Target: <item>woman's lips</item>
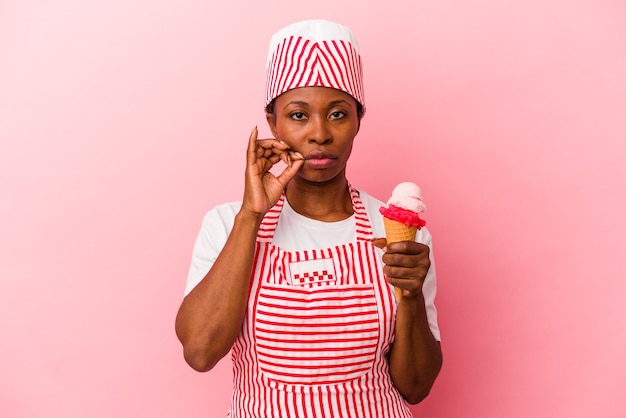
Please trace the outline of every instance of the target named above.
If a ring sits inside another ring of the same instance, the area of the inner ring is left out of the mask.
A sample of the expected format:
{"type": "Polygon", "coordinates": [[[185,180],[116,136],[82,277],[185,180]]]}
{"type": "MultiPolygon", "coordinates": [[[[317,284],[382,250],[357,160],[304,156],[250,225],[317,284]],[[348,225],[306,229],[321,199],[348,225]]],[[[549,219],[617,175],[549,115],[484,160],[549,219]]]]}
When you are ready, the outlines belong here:
{"type": "Polygon", "coordinates": [[[305,156],[305,165],[311,168],[316,169],[322,169],[327,168],[333,164],[336,158],[333,154],[321,151],[313,151],[305,156]]]}

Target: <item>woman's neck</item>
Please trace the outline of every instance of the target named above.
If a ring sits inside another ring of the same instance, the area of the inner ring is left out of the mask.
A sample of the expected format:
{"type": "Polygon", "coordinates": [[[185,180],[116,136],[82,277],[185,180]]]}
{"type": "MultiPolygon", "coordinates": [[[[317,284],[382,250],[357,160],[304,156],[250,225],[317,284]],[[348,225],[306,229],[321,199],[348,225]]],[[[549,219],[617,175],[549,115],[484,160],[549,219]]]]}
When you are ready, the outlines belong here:
{"type": "Polygon", "coordinates": [[[352,216],[353,212],[352,203],[347,181],[344,176],[341,179],[326,183],[311,183],[295,178],[287,185],[286,196],[290,206],[298,213],[306,217],[321,221],[330,222],[339,221],[352,216]]]}

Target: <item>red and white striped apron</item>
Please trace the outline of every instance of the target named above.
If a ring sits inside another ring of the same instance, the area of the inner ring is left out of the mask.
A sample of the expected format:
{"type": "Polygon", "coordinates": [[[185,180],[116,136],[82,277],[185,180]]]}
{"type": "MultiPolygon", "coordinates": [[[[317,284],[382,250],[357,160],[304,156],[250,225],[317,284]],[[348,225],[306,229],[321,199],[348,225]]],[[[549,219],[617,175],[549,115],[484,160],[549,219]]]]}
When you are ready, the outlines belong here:
{"type": "Polygon", "coordinates": [[[242,330],[232,349],[234,368],[234,388],[229,418],[263,418],[362,418],[406,418],[413,417],[402,397],[392,384],[386,355],[392,342],[396,305],[392,289],[385,280],[377,250],[371,243],[372,229],[364,207],[357,191],[350,187],[356,222],[356,241],[326,249],[286,252],[271,243],[284,202],[284,195],[266,215],[258,232],[249,303],[242,330]]]}

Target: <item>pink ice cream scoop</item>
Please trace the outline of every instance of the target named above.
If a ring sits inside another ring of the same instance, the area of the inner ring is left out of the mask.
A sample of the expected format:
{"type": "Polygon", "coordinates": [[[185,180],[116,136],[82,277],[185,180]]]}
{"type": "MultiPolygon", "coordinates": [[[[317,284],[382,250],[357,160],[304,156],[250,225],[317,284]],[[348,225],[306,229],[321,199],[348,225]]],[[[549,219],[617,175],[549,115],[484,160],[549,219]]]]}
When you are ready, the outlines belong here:
{"type": "Polygon", "coordinates": [[[426,207],[422,200],[422,192],[419,186],[411,182],[404,182],[399,184],[393,189],[391,197],[387,201],[388,207],[381,207],[380,212],[386,218],[404,224],[405,226],[414,227],[420,229],[427,223],[419,217],[418,213],[425,211],[426,207]]]}

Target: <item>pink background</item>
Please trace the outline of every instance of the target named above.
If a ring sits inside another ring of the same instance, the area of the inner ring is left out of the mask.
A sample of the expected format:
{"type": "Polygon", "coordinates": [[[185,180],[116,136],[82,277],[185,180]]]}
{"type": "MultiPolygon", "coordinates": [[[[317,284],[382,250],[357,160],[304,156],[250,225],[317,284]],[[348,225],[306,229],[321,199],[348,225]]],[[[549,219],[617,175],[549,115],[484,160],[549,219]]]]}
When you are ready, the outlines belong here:
{"type": "Polygon", "coordinates": [[[620,418],[626,416],[626,329],[625,270],[626,154],[626,6],[622,0],[438,1],[384,1],[248,2],[115,0],[99,2],[77,0],[1,1],[0,9],[0,417],[223,417],[231,388],[228,358],[209,374],[195,373],[185,365],[172,323],[183,292],[191,249],[204,212],[216,203],[241,198],[245,142],[254,124],[267,136],[262,109],[264,63],[268,39],[275,29],[298,19],[321,17],[344,22],[356,33],[364,57],[367,111],[349,170],[351,182],[384,200],[397,181],[412,180],[422,185],[429,209],[425,216],[434,235],[439,279],[438,303],[445,364],[430,397],[414,408],[417,417],[517,417],[620,418]]]}

